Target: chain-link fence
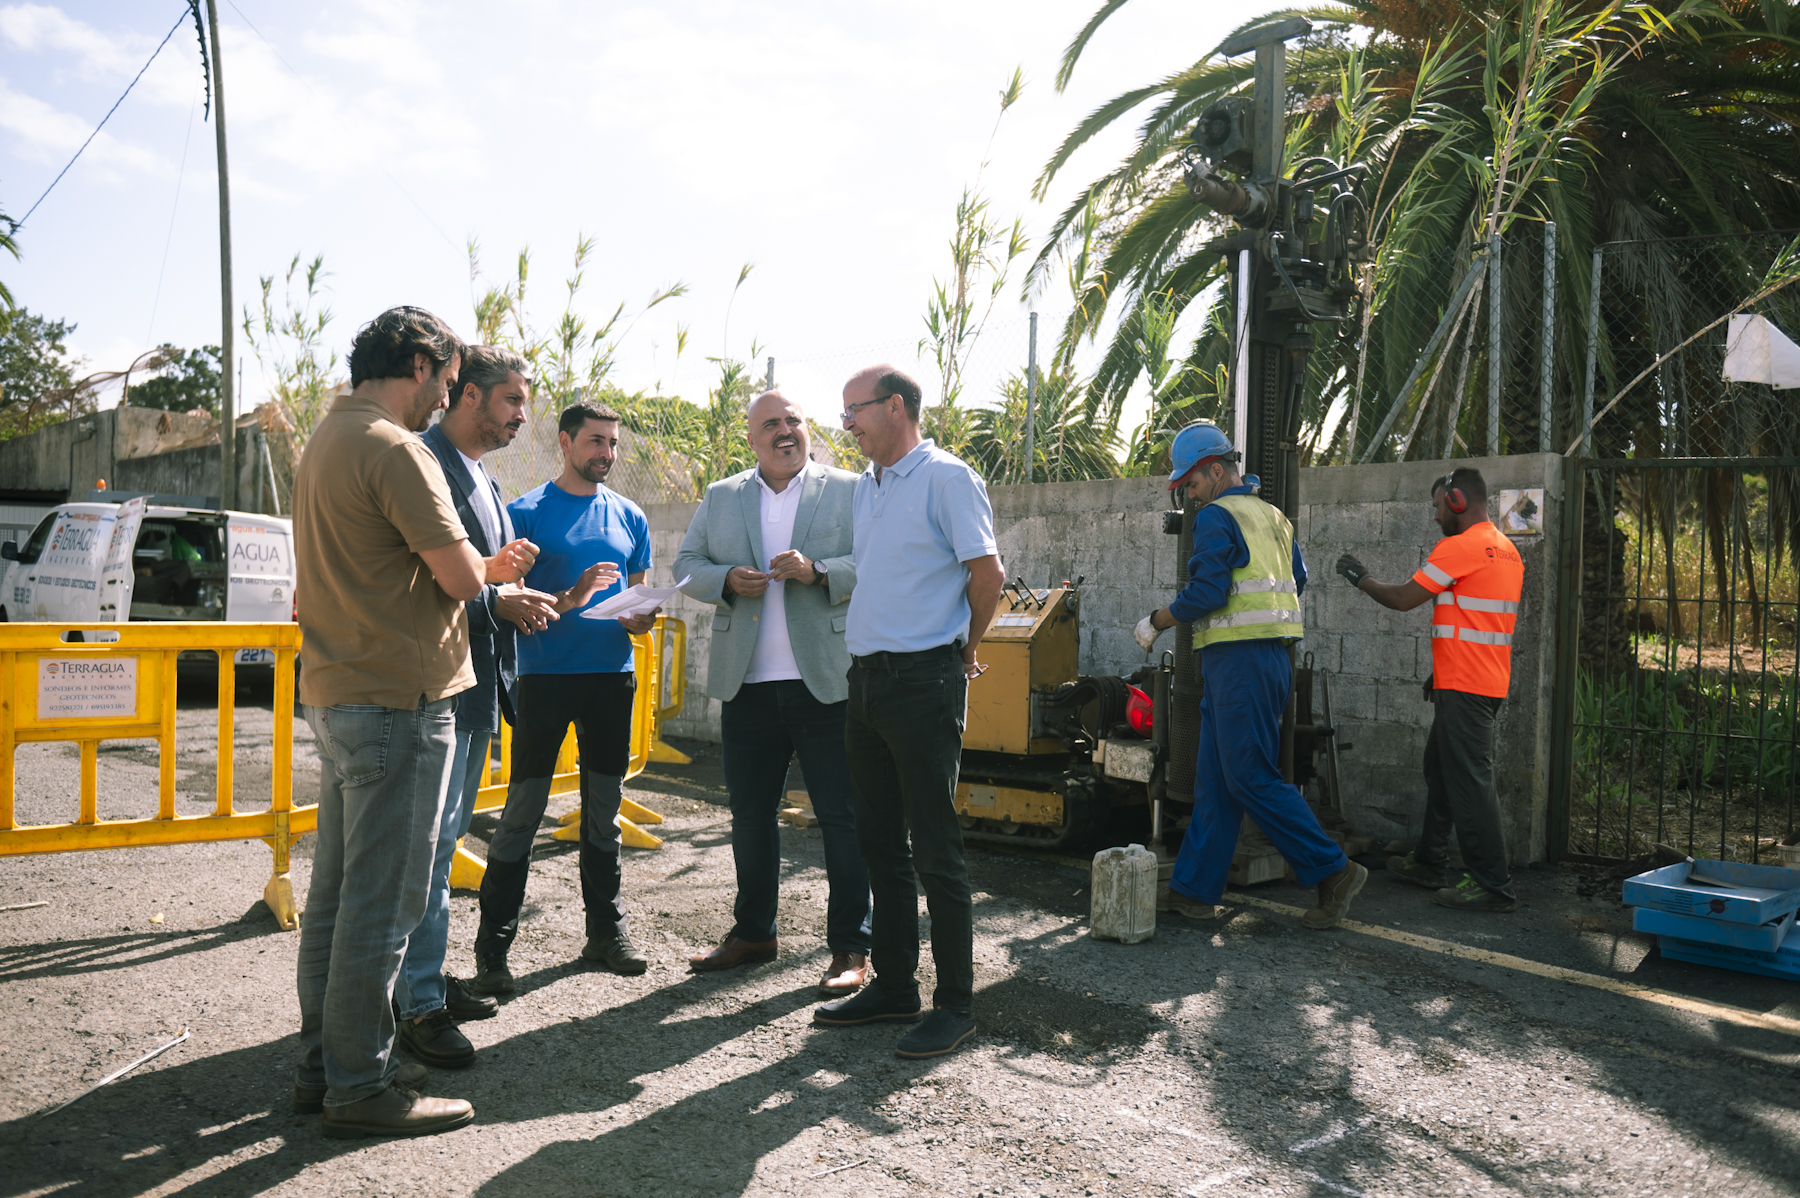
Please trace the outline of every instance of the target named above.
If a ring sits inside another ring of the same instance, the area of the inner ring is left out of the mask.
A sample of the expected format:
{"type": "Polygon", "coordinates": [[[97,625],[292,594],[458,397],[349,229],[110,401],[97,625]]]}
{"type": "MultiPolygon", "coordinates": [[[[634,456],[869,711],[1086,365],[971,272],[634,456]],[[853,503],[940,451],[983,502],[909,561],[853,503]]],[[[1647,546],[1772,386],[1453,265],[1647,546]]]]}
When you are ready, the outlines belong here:
{"type": "MultiPolygon", "coordinates": [[[[1725,383],[1721,372],[1729,315],[1794,254],[1793,233],[1612,243],[1571,254],[1552,224],[1535,224],[1480,245],[1416,251],[1390,249],[1373,280],[1373,296],[1343,327],[1316,325],[1300,424],[1303,463],[1314,466],[1565,451],[1600,416],[1580,450],[1586,456],[1793,454],[1800,423],[1772,390],[1725,383]],[[1719,324],[1674,354],[1670,352],[1715,319],[1719,324]],[[1634,378],[1651,373],[1607,408],[1634,378]]],[[[1229,373],[1218,375],[1219,403],[1146,413],[1114,422],[1093,415],[1081,369],[1056,366],[1057,322],[1046,319],[1035,329],[1036,388],[1032,388],[1033,319],[1023,313],[989,320],[946,373],[928,342],[901,337],[847,348],[780,347],[759,362],[723,363],[707,397],[697,403],[609,391],[602,396],[626,413],[627,436],[613,482],[641,502],[694,499],[708,483],[751,464],[743,438],[743,405],[772,381],[812,414],[815,458],[861,470],[862,456],[832,416],[845,380],[864,366],[886,361],[919,379],[927,394],[926,431],[997,484],[1113,477],[1147,468],[1126,442],[1149,431],[1166,435],[1196,411],[1230,420],[1229,373]]],[[[490,458],[505,487],[526,490],[561,470],[553,420],[564,399],[539,398],[544,410],[515,446],[490,458]]],[[[1751,306],[1781,328],[1800,329],[1800,286],[1751,306]]],[[[1203,307],[1233,304],[1228,288],[1193,300],[1203,307]]],[[[1145,361],[1137,388],[1142,392],[1154,364],[1145,361]]]]}
{"type": "MultiPolygon", "coordinates": [[[[1634,456],[1791,456],[1800,452],[1800,405],[1765,385],[1728,382],[1723,375],[1730,315],[1786,273],[1800,269],[1795,231],[1610,243],[1595,250],[1591,268],[1600,280],[1588,318],[1587,366],[1579,396],[1581,420],[1555,447],[1561,450],[1599,416],[1584,439],[1583,455],[1606,459],[1634,456]]],[[[1800,331],[1800,286],[1778,291],[1742,309],[1794,334],[1800,331]]]]}

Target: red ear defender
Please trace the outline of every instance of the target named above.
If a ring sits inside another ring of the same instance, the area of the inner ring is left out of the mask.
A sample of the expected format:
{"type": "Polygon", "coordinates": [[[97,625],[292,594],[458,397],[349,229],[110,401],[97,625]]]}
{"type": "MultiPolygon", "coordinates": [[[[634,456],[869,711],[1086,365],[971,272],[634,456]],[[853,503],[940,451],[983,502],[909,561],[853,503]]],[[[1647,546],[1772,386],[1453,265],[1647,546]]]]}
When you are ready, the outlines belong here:
{"type": "Polygon", "coordinates": [[[1453,473],[1443,477],[1435,486],[1434,491],[1440,488],[1444,491],[1446,506],[1452,513],[1460,515],[1467,510],[1467,500],[1462,490],[1453,486],[1453,473]]]}

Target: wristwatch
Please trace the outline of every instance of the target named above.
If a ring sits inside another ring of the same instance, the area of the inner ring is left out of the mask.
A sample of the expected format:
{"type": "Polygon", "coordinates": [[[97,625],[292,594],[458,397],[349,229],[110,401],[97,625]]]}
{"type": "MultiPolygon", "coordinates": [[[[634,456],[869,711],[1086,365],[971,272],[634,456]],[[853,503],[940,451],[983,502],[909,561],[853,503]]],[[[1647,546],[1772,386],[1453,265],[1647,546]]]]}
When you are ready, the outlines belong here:
{"type": "Polygon", "coordinates": [[[826,583],[828,571],[822,562],[812,561],[810,564],[815,573],[814,585],[823,585],[826,583]]]}

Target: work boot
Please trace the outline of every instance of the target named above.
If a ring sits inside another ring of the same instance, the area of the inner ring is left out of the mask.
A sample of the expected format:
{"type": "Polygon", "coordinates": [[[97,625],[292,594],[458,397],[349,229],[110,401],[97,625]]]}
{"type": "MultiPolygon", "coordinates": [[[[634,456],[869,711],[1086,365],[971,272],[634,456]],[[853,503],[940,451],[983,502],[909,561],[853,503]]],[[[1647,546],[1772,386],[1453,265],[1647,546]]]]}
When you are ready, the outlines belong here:
{"type": "Polygon", "coordinates": [[[476,953],[476,977],[458,984],[469,992],[476,995],[511,995],[515,988],[514,979],[509,970],[506,955],[486,955],[476,953]]]}
{"type": "MultiPolygon", "coordinates": [[[[323,1111],[323,1101],[327,1091],[325,1086],[314,1087],[298,1084],[294,1087],[293,1110],[296,1114],[317,1114],[323,1111]]],[[[404,1062],[398,1065],[395,1083],[406,1089],[421,1093],[429,1079],[429,1071],[424,1065],[414,1062],[404,1062]]]]}
{"type": "Polygon", "coordinates": [[[425,1014],[422,1019],[401,1018],[397,1024],[397,1039],[412,1055],[426,1064],[450,1068],[464,1068],[474,1062],[475,1048],[457,1027],[447,1008],[438,1008],[425,1014]]]}
{"type": "Polygon", "coordinates": [[[1348,914],[1352,900],[1364,886],[1368,877],[1368,869],[1351,861],[1346,867],[1318,884],[1318,905],[1304,913],[1303,922],[1308,928],[1319,930],[1335,927],[1348,914]]]}
{"type": "Polygon", "coordinates": [[[1416,851],[1406,853],[1405,857],[1391,856],[1387,859],[1387,870],[1397,878],[1433,890],[1441,889],[1450,885],[1450,879],[1444,871],[1431,868],[1418,861],[1416,851]]]}
{"type": "Polygon", "coordinates": [[[580,955],[584,959],[601,963],[615,973],[630,976],[642,975],[647,971],[648,959],[636,948],[623,932],[612,938],[589,938],[580,955]]]}
{"type": "Polygon", "coordinates": [[[1439,889],[1434,896],[1434,902],[1438,905],[1454,909],[1507,913],[1515,911],[1517,907],[1516,899],[1486,889],[1471,875],[1466,874],[1455,886],[1439,889]]]}
{"type": "Polygon", "coordinates": [[[1165,886],[1159,892],[1156,907],[1159,912],[1174,913],[1195,920],[1208,920],[1216,918],[1222,913],[1222,906],[1198,902],[1165,886]]]}
{"type": "Polygon", "coordinates": [[[473,1106],[467,1100],[430,1098],[394,1084],[378,1094],[354,1103],[325,1108],[322,1129],[325,1135],[338,1138],[355,1138],[367,1136],[413,1136],[434,1134],[466,1125],[474,1120],[473,1106]]]}

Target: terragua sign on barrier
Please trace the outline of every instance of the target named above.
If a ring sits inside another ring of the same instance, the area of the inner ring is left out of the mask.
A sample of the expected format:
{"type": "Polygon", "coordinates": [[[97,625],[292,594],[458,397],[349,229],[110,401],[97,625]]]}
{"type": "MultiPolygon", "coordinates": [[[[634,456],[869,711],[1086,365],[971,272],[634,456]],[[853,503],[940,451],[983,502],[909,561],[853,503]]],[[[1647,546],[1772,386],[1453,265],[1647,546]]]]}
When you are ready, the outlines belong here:
{"type": "Polygon", "coordinates": [[[43,658],[38,661],[37,715],[41,719],[131,717],[137,713],[137,657],[117,656],[90,660],[43,658]]]}

